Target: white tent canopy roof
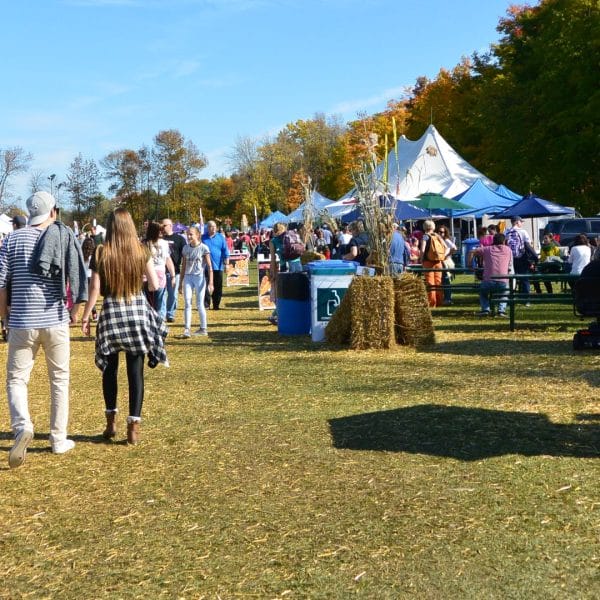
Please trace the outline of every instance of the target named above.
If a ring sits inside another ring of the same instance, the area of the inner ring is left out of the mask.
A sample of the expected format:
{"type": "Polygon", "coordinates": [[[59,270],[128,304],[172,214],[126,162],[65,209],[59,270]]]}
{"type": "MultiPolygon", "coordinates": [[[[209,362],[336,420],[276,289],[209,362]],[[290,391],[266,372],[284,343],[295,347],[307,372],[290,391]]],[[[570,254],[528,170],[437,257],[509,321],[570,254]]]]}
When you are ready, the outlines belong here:
{"type": "Polygon", "coordinates": [[[12,218],[5,214],[0,214],[0,234],[7,234],[13,231],[12,222],[12,218]]]}
{"type": "MultiPolygon", "coordinates": [[[[452,198],[465,191],[478,179],[492,189],[497,187],[495,183],[486,177],[466,161],[450,146],[433,125],[429,125],[421,138],[415,141],[408,140],[403,134],[397,142],[397,151],[393,148],[388,155],[388,192],[400,200],[414,200],[424,192],[439,193],[448,198],[452,198]]],[[[328,211],[335,217],[348,212],[354,207],[348,202],[355,190],[351,190],[343,198],[327,207],[328,211]]],[[[378,164],[376,174],[378,180],[382,181],[384,173],[384,160],[378,164]]],[[[381,189],[381,194],[386,190],[381,189]]]]}
{"type": "MultiPolygon", "coordinates": [[[[398,142],[398,160],[394,148],[388,155],[388,180],[389,192],[401,200],[415,199],[421,194],[426,192],[439,193],[446,197],[451,198],[466,190],[478,179],[495,190],[496,185],[466,161],[450,146],[433,125],[429,125],[421,138],[415,141],[408,140],[403,134],[398,142]]],[[[377,179],[382,179],[385,165],[382,161],[377,168],[377,179]]]]}
{"type": "MultiPolygon", "coordinates": [[[[313,209],[313,218],[322,210],[332,202],[331,199],[325,197],[315,190],[313,190],[312,195],[313,209]]],[[[304,207],[306,203],[304,202],[288,215],[288,222],[302,222],[304,217],[303,214],[304,207]]]]}

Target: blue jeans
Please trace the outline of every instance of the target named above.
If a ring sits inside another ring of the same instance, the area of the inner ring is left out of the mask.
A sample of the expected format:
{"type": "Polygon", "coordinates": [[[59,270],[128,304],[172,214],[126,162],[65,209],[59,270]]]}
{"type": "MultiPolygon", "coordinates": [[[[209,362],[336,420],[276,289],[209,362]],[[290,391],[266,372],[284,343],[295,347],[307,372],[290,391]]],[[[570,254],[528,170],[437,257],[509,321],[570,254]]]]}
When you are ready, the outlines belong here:
{"type": "Polygon", "coordinates": [[[159,288],[153,292],[154,296],[154,308],[159,315],[164,319],[166,316],[166,309],[167,287],[163,288],[159,288]]]}
{"type": "MultiPolygon", "coordinates": [[[[506,298],[508,290],[508,286],[505,281],[496,280],[492,281],[482,281],[480,285],[480,306],[482,312],[490,312],[490,297],[491,293],[505,292],[503,298],[506,298]]],[[[498,311],[503,314],[506,310],[507,303],[504,301],[499,303],[498,311]]]]}
{"type": "Polygon", "coordinates": [[[172,286],[172,279],[171,275],[167,271],[166,278],[167,283],[166,288],[166,315],[167,319],[174,319],[175,313],[177,306],[178,294],[180,275],[179,273],[175,275],[175,287],[172,286]]]}
{"type": "Polygon", "coordinates": [[[403,273],[405,269],[405,267],[404,263],[398,262],[390,262],[390,275],[398,275],[403,273]]]}

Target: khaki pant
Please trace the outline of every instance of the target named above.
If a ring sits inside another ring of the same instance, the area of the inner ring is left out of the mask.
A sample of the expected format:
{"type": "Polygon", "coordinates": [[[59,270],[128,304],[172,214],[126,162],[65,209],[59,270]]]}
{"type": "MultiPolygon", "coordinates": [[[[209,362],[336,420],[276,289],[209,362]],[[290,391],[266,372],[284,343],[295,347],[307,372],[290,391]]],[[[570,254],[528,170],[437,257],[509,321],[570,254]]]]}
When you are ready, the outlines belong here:
{"type": "Polygon", "coordinates": [[[50,385],[50,442],[52,446],[66,440],[69,409],[70,336],[68,325],[43,329],[9,329],[8,342],[7,375],[7,393],[12,429],[15,435],[24,429],[33,431],[33,424],[30,417],[28,403],[28,385],[35,358],[40,347],[44,348],[50,385]]]}

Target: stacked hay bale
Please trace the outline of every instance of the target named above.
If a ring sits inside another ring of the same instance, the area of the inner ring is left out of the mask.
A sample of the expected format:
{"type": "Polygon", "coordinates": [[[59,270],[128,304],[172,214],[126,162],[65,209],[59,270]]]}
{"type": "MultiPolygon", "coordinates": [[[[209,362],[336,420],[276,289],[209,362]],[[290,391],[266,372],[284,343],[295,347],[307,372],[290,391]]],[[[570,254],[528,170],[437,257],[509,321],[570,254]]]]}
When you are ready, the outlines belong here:
{"type": "Polygon", "coordinates": [[[399,344],[417,347],[423,347],[435,343],[435,335],[431,313],[428,303],[426,288],[423,279],[413,274],[405,273],[400,276],[393,278],[395,305],[395,327],[396,339],[399,344]]]}
{"type": "Polygon", "coordinates": [[[397,343],[417,347],[423,347],[434,343],[435,338],[431,313],[429,308],[425,286],[421,278],[411,274],[404,274],[399,277],[380,276],[372,277],[356,276],[352,282],[340,305],[334,314],[325,331],[326,340],[330,343],[338,345],[348,345],[353,349],[389,349],[397,343]]]}
{"type": "Polygon", "coordinates": [[[349,344],[352,349],[389,349],[395,345],[394,322],[394,289],[391,277],[363,277],[359,276],[354,278],[340,305],[334,314],[326,329],[326,341],[337,344],[349,344]]]}

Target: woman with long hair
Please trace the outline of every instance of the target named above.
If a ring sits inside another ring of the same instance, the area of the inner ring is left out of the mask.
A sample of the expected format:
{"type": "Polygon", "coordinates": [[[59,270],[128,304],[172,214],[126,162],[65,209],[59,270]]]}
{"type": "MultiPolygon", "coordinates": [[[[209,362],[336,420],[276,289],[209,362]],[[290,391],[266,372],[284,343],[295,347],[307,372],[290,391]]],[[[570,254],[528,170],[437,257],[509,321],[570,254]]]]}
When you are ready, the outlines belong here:
{"type": "Polygon", "coordinates": [[[161,363],[168,365],[164,344],[167,333],[163,320],[149,305],[142,291],[144,275],[150,290],[158,288],[158,279],[152,258],[147,249],[139,242],[135,226],[129,212],[119,207],[109,217],[104,244],[98,247],[90,262],[92,274],[89,295],[82,317],[82,330],[85,335],[90,335],[90,316],[100,293],[104,297],[96,332],[95,359],[96,366],[102,371],[102,384],[105,403],[106,427],[103,433],[103,438],[110,439],[116,436],[117,394],[117,377],[120,351],[125,352],[129,390],[129,415],[127,419],[127,440],[131,445],[138,442],[144,393],[144,359],[148,354],[148,366],[152,368],[161,363]]]}
{"type": "Polygon", "coordinates": [[[174,263],[170,257],[170,249],[167,241],[162,238],[162,232],[161,225],[156,222],[150,222],[147,227],[146,236],[144,242],[150,253],[158,279],[158,287],[153,290],[145,289],[148,300],[153,308],[157,311],[162,318],[166,318],[167,310],[166,306],[167,296],[166,290],[167,282],[166,271],[171,275],[171,283],[174,287],[176,284],[174,263]]]}

